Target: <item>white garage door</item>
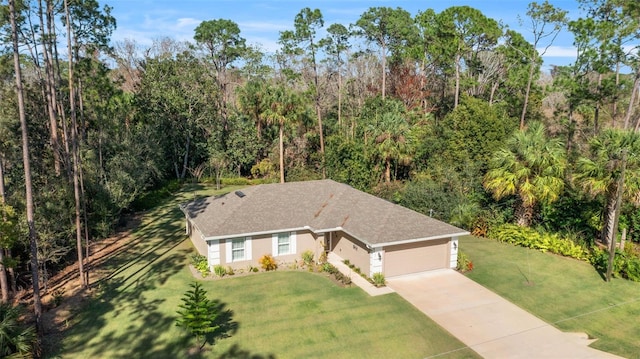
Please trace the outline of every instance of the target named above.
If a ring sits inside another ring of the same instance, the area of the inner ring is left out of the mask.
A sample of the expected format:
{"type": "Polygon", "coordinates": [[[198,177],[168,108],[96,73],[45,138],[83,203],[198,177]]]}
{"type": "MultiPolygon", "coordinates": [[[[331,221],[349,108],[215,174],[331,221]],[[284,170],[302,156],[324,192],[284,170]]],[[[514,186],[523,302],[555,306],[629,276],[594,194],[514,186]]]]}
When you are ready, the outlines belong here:
{"type": "Polygon", "coordinates": [[[398,245],[385,247],[384,264],[384,273],[386,277],[390,277],[438,269],[448,268],[449,262],[449,239],[436,240],[416,243],[398,245]]]}

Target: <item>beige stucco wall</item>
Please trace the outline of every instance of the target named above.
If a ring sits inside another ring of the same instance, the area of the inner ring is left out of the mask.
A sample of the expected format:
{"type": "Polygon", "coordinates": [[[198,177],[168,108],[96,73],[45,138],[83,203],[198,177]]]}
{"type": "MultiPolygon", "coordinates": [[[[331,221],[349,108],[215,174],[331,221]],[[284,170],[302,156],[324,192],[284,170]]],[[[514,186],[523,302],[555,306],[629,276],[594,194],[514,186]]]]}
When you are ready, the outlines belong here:
{"type": "Polygon", "coordinates": [[[354,239],[343,232],[338,232],[333,234],[332,241],[333,252],[343,259],[348,259],[350,263],[361,269],[361,272],[369,276],[370,274],[370,259],[369,252],[365,245],[359,241],[354,239]]]}
{"type": "Polygon", "coordinates": [[[186,229],[192,242],[198,253],[204,256],[207,256],[207,252],[208,248],[207,244],[204,240],[200,231],[187,219],[186,224],[187,228],[186,229]]]}
{"type": "Polygon", "coordinates": [[[277,256],[273,254],[273,235],[271,234],[251,237],[251,260],[239,261],[231,263],[227,263],[227,250],[226,246],[232,242],[224,240],[220,240],[220,253],[221,265],[230,266],[235,269],[245,269],[251,266],[260,267],[259,260],[263,255],[268,254],[273,255],[277,262],[281,265],[301,260],[301,254],[306,250],[311,250],[315,253],[321,250],[317,247],[321,247],[319,242],[314,234],[308,231],[296,231],[296,252],[293,254],[277,256]]]}

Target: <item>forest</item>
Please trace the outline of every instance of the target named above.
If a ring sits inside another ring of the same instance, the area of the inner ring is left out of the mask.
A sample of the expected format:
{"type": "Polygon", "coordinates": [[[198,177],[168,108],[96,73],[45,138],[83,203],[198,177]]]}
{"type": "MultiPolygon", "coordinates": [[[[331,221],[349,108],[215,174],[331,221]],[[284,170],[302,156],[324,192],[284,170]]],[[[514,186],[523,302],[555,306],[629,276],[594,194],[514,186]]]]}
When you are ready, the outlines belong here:
{"type": "Polygon", "coordinates": [[[162,37],[146,48],[132,39],[113,43],[110,38],[117,24],[110,7],[93,0],[1,0],[0,9],[1,42],[0,59],[0,281],[3,303],[31,287],[36,323],[41,313],[39,291],[47,291],[47,279],[62,267],[75,262],[79,269],[79,285],[88,287],[91,243],[112,234],[126,216],[145,208],[186,181],[209,182],[218,185],[332,179],[466,229],[479,236],[519,238],[519,244],[532,246],[533,236],[544,242],[542,249],[589,259],[597,266],[603,266],[615,242],[626,241],[618,250],[614,275],[640,281],[640,210],[640,6],[632,0],[577,0],[588,17],[579,19],[546,1],[530,3],[522,20],[532,32],[518,33],[470,6],[452,6],[439,13],[427,8],[413,15],[401,8],[371,7],[353,24],[325,24],[321,9],[304,8],[291,20],[292,29],[279,33],[279,50],[271,54],[246,41],[234,19],[210,19],[197,25],[191,42],[162,37]],[[543,71],[542,57],[560,32],[572,32],[577,56],[574,63],[543,71]],[[567,245],[576,255],[562,252],[567,245]]]}

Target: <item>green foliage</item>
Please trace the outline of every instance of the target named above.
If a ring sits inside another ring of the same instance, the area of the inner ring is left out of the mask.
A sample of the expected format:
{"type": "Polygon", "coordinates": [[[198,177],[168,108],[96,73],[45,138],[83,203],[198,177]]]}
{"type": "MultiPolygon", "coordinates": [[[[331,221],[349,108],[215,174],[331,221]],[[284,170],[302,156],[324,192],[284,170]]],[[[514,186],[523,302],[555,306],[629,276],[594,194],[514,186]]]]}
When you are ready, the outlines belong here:
{"type": "Polygon", "coordinates": [[[228,266],[227,265],[226,271],[226,275],[232,276],[235,275],[235,271],[232,267],[228,266]]]}
{"type": "Polygon", "coordinates": [[[303,261],[306,266],[312,266],[314,263],[314,255],[313,251],[309,250],[305,250],[301,255],[303,261]]]}
{"type": "Polygon", "coordinates": [[[11,248],[14,244],[19,238],[19,229],[18,216],[14,208],[4,203],[0,203],[0,248],[11,248]]]}
{"type": "Polygon", "coordinates": [[[379,272],[377,272],[373,274],[372,281],[373,279],[373,284],[377,287],[381,287],[386,285],[386,280],[384,274],[379,272]]]}
{"type": "Polygon", "coordinates": [[[502,106],[492,105],[483,100],[471,97],[465,97],[457,108],[446,115],[438,127],[440,135],[437,139],[441,144],[438,154],[444,158],[449,165],[456,169],[460,170],[469,164],[480,164],[486,166],[493,153],[500,149],[517,128],[517,121],[509,116],[502,106]]]}
{"type": "Polygon", "coordinates": [[[193,282],[190,286],[192,288],[183,295],[182,302],[179,306],[180,310],[177,311],[178,317],[176,320],[176,325],[185,329],[195,338],[200,351],[206,343],[206,335],[215,332],[218,327],[215,323],[218,314],[216,310],[216,303],[208,299],[206,291],[203,289],[201,284],[197,282],[193,282]]]}
{"type": "Polygon", "coordinates": [[[205,277],[209,274],[210,270],[208,264],[208,262],[207,257],[199,254],[193,254],[190,259],[193,266],[201,273],[203,277],[205,277]]]}
{"type": "Polygon", "coordinates": [[[540,233],[531,228],[508,224],[491,229],[489,236],[501,242],[509,243],[537,250],[544,252],[548,251],[557,254],[582,260],[587,260],[589,256],[589,252],[587,248],[577,244],[571,239],[566,237],[562,237],[557,234],[540,233]]]}
{"type": "Polygon", "coordinates": [[[268,254],[267,254],[260,257],[259,262],[263,270],[268,271],[272,271],[277,269],[278,265],[274,257],[268,254]]]}
{"type": "Polygon", "coordinates": [[[473,270],[473,262],[469,259],[467,255],[461,251],[458,251],[457,260],[457,265],[456,269],[462,273],[467,272],[473,270]]]}
{"type": "Polygon", "coordinates": [[[558,199],[565,186],[564,178],[567,165],[566,153],[563,143],[556,138],[547,138],[544,125],[540,123],[533,123],[524,131],[518,131],[507,141],[506,146],[493,154],[489,164],[489,169],[484,178],[484,186],[498,200],[505,197],[515,195],[518,199],[518,206],[516,211],[518,224],[525,226],[530,225],[536,209],[536,205],[540,203],[552,203],[558,199]]]}
{"type": "Polygon", "coordinates": [[[214,274],[220,278],[227,274],[227,271],[225,267],[221,265],[215,265],[214,268],[214,274]]]}
{"type": "Polygon", "coordinates": [[[0,355],[4,358],[28,358],[37,352],[37,336],[33,326],[24,325],[21,320],[24,314],[21,307],[15,306],[8,303],[0,303],[0,355]]]}
{"type": "Polygon", "coordinates": [[[277,170],[276,165],[272,163],[269,159],[262,159],[258,164],[254,165],[251,169],[251,173],[254,178],[273,179],[277,178],[278,173],[277,170]]]}
{"type": "Polygon", "coordinates": [[[322,271],[328,273],[332,275],[337,273],[339,272],[337,268],[335,266],[328,262],[324,262],[322,265],[322,271]]]}
{"type": "Polygon", "coordinates": [[[378,176],[374,169],[375,165],[373,161],[373,157],[368,154],[373,151],[363,141],[338,135],[327,137],[326,160],[326,168],[328,177],[336,181],[348,184],[357,189],[364,191],[368,191],[375,182],[378,176]]]}
{"type": "Polygon", "coordinates": [[[132,209],[136,211],[141,211],[148,210],[155,207],[159,205],[163,202],[172,197],[182,186],[182,182],[179,180],[170,180],[158,189],[152,190],[137,198],[132,201],[131,204],[132,209]]]}
{"type": "MultiPolygon", "coordinates": [[[[640,256],[628,250],[624,250],[616,249],[616,253],[614,259],[612,273],[614,277],[619,277],[628,279],[636,282],[640,282],[640,256]]],[[[607,271],[609,256],[609,252],[600,248],[596,248],[591,255],[590,261],[596,269],[603,273],[607,271]]]]}

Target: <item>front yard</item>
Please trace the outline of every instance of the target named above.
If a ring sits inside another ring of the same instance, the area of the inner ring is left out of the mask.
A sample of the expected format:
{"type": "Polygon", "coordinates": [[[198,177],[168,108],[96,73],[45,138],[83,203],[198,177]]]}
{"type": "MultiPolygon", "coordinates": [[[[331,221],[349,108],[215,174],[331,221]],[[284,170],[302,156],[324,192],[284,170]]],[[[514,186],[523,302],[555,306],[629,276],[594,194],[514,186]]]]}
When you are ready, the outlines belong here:
{"type": "Polygon", "coordinates": [[[468,277],[555,326],[566,332],[585,332],[593,338],[599,338],[591,347],[629,358],[640,358],[640,283],[617,279],[607,283],[590,264],[572,259],[476,237],[465,237],[460,240],[460,248],[473,261],[474,271],[467,273],[468,277]]]}
{"type": "MultiPolygon", "coordinates": [[[[298,271],[278,271],[248,276],[201,282],[211,299],[219,300],[219,307],[231,310],[229,337],[219,340],[203,354],[191,353],[191,357],[218,358],[381,357],[424,358],[445,353],[442,358],[479,357],[396,294],[371,298],[357,287],[341,288],[321,274],[298,271]]],[[[96,293],[71,319],[63,341],[54,354],[67,358],[120,358],[125,357],[148,358],[178,358],[187,356],[191,344],[185,333],[175,325],[176,312],[181,297],[194,279],[188,266],[188,258],[194,251],[190,242],[185,239],[183,218],[177,204],[193,198],[195,192],[184,191],[171,200],[147,213],[139,227],[128,240],[130,244],[100,268],[101,280],[95,284],[96,293]]]]}

